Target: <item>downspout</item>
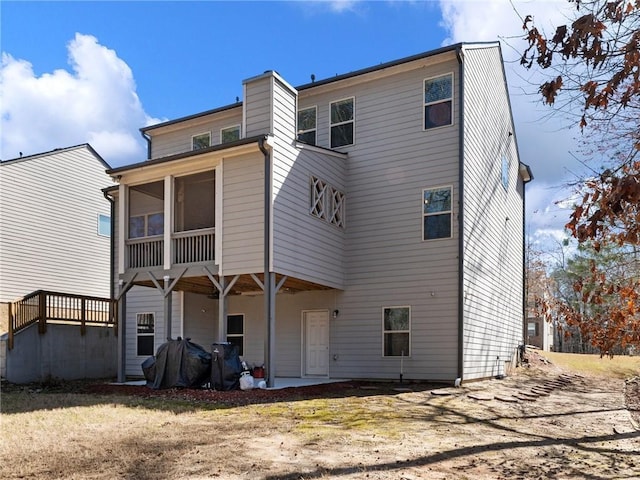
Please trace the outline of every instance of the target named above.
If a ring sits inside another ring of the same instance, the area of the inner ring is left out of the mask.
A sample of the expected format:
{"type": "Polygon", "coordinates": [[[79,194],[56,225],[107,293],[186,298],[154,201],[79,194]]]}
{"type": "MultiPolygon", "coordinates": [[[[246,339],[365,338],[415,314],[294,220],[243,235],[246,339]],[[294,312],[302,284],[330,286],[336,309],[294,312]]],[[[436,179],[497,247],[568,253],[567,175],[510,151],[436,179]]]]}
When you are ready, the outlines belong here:
{"type": "Polygon", "coordinates": [[[459,116],[458,120],[459,136],[459,170],[458,195],[459,199],[458,208],[458,300],[458,341],[457,364],[457,377],[454,385],[459,386],[463,379],[464,345],[464,233],[464,68],[462,46],[459,45],[455,53],[459,63],[459,72],[458,76],[459,88],[459,116]]]}
{"type": "Polygon", "coordinates": [[[115,231],[114,219],[115,211],[115,201],[113,197],[109,195],[106,191],[103,191],[103,195],[110,203],[110,271],[110,299],[113,300],[115,291],[114,287],[115,275],[114,255],[115,239],[114,241],[115,231]]]}
{"type": "MultiPolygon", "coordinates": [[[[114,284],[115,280],[115,258],[114,254],[115,250],[115,199],[104,190],[103,195],[110,203],[110,254],[109,258],[110,264],[110,314],[117,318],[114,324],[117,327],[120,321],[117,317],[118,308],[117,307],[117,302],[114,302],[115,296],[115,288],[114,284]]],[[[123,343],[125,336],[124,328],[117,329],[117,335],[121,337],[117,342],[117,358],[116,362],[117,366],[117,381],[121,382],[125,382],[125,369],[126,347],[123,343]]],[[[124,323],[119,324],[124,327],[124,323]]]]}
{"type": "Polygon", "coordinates": [[[146,140],[147,144],[147,160],[151,159],[152,157],[151,141],[151,137],[147,135],[144,131],[140,131],[142,137],[146,140]]]}
{"type": "Polygon", "coordinates": [[[264,306],[264,310],[266,325],[265,351],[267,387],[274,387],[275,367],[274,363],[275,357],[275,323],[273,314],[274,310],[272,303],[272,292],[273,286],[270,272],[271,256],[270,231],[271,219],[271,158],[270,151],[265,148],[267,137],[265,136],[259,139],[259,147],[264,156],[264,254],[264,295],[265,299],[264,306]]]}
{"type": "MultiPolygon", "coordinates": [[[[524,349],[526,344],[528,321],[528,280],[526,258],[527,253],[526,224],[525,220],[526,216],[526,185],[534,179],[528,166],[521,163],[519,165],[519,170],[524,167],[526,171],[526,176],[518,174],[522,177],[523,182],[522,191],[522,221],[523,243],[522,259],[523,277],[523,303],[522,308],[523,314],[522,337],[522,349],[524,349]]],[[[520,354],[523,352],[518,352],[518,358],[516,364],[517,366],[521,359],[520,354]]]]}

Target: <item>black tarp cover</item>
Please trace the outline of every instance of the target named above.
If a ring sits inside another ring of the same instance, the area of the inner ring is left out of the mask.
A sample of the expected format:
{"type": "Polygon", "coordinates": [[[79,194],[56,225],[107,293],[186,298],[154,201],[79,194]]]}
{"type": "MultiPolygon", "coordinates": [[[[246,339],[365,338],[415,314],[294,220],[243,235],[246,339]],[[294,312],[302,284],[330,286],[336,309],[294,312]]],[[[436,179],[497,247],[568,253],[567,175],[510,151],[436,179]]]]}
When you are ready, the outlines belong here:
{"type": "Polygon", "coordinates": [[[209,381],[211,366],[211,354],[199,345],[191,342],[187,339],[178,338],[177,340],[170,340],[160,346],[157,350],[155,357],[151,357],[142,363],[142,369],[148,386],[154,389],[181,387],[187,388],[200,387],[209,381]]]}
{"type": "Polygon", "coordinates": [[[230,343],[212,343],[211,364],[211,388],[216,390],[225,391],[238,389],[240,385],[239,380],[243,369],[241,363],[237,346],[230,343]]]}

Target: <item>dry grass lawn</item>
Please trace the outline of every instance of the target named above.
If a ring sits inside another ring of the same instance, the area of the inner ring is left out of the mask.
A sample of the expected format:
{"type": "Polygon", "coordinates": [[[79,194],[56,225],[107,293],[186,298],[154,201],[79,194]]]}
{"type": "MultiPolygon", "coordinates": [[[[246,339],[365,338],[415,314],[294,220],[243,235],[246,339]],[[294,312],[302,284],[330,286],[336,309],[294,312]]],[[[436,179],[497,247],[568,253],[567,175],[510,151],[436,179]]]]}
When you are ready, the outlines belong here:
{"type": "Polygon", "coordinates": [[[355,384],[338,395],[255,403],[234,408],[200,400],[191,403],[182,396],[143,397],[119,394],[100,395],[31,387],[5,389],[1,395],[0,479],[253,479],[276,480],[313,479],[510,479],[640,479],[640,432],[634,427],[624,401],[622,376],[640,371],[639,359],[594,359],[593,365],[582,359],[549,354],[553,364],[547,364],[531,352],[531,367],[521,368],[505,379],[470,383],[458,389],[436,389],[414,386],[413,391],[365,390],[355,384]]]}

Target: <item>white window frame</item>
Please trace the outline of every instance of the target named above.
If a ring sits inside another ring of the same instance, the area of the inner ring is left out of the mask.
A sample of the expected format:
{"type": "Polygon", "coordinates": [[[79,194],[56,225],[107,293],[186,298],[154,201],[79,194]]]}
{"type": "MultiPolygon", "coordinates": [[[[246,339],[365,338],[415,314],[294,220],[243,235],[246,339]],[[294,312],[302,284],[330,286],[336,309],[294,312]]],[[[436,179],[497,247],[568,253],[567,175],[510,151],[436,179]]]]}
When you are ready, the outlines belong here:
{"type": "Polygon", "coordinates": [[[453,202],[454,191],[452,185],[440,185],[442,186],[431,187],[422,189],[421,204],[421,219],[422,241],[433,241],[449,239],[453,238],[453,210],[454,200],[453,202]],[[450,229],[449,236],[433,238],[425,238],[425,230],[424,225],[425,221],[425,217],[429,216],[442,215],[445,214],[449,214],[450,218],[450,229]],[[424,209],[425,201],[425,191],[442,190],[444,189],[449,189],[451,197],[450,200],[450,209],[431,213],[425,213],[424,209]]]}
{"type": "Polygon", "coordinates": [[[355,136],[355,125],[356,115],[355,96],[351,96],[330,102],[329,109],[329,124],[330,122],[329,140],[330,148],[340,148],[348,146],[354,145],[356,141],[355,136]],[[346,144],[337,146],[334,147],[331,143],[332,132],[333,128],[348,124],[349,123],[353,124],[352,132],[352,136],[351,143],[346,144]],[[351,99],[352,105],[352,118],[348,120],[340,122],[333,123],[331,117],[332,106],[335,104],[347,101],[351,99]]]}
{"type": "Polygon", "coordinates": [[[110,215],[109,215],[98,213],[97,216],[97,235],[103,237],[110,237],[111,235],[111,219],[110,215]],[[101,221],[104,217],[108,222],[108,231],[105,233],[102,227],[102,221],[101,221]]]}
{"type": "Polygon", "coordinates": [[[234,125],[226,127],[220,129],[220,143],[230,143],[232,141],[236,141],[240,139],[241,137],[241,124],[236,124],[238,125],[234,125]],[[234,140],[226,141],[226,142],[223,140],[223,136],[225,132],[229,132],[230,131],[237,131],[238,138],[234,140]]]}
{"type": "Polygon", "coordinates": [[[155,351],[155,333],[156,327],[155,316],[155,312],[140,312],[136,314],[136,356],[147,356],[147,353],[139,353],[138,338],[143,337],[153,337],[153,342],[152,350],[150,355],[154,355],[155,351]],[[139,333],[139,328],[141,316],[150,316],[152,321],[152,325],[153,331],[150,333],[139,333]]]}
{"type": "Polygon", "coordinates": [[[411,357],[411,329],[412,323],[411,306],[407,305],[396,305],[394,306],[386,306],[382,307],[382,313],[381,317],[382,325],[382,356],[385,358],[396,358],[403,355],[386,355],[385,347],[386,341],[386,334],[397,333],[408,334],[408,347],[409,351],[404,353],[405,357],[411,357]],[[408,309],[408,328],[405,330],[385,330],[385,311],[392,309],[408,309]]]}
{"type": "Polygon", "coordinates": [[[298,110],[296,119],[297,127],[296,129],[297,133],[296,138],[303,134],[306,134],[310,132],[314,132],[314,141],[311,145],[317,145],[317,105],[313,105],[308,107],[302,108],[298,110]],[[305,111],[314,109],[314,128],[310,129],[302,130],[299,129],[299,116],[301,112],[305,111]]]}
{"type": "Polygon", "coordinates": [[[246,317],[244,313],[233,313],[231,314],[227,314],[226,323],[226,330],[227,332],[226,337],[226,341],[229,342],[229,338],[241,338],[241,344],[242,346],[240,354],[241,356],[244,355],[245,345],[245,323],[246,317]],[[228,333],[229,321],[229,317],[242,317],[242,334],[232,334],[228,333]]]}
{"type": "Polygon", "coordinates": [[[424,79],[422,85],[422,98],[423,106],[422,110],[423,118],[422,125],[423,131],[432,131],[441,128],[448,127],[454,125],[454,114],[453,116],[454,108],[454,76],[453,71],[445,74],[429,77],[424,79]],[[426,125],[426,111],[428,106],[435,105],[441,103],[447,102],[451,101],[450,124],[441,125],[427,128],[426,125]],[[428,81],[445,77],[449,77],[451,84],[451,96],[446,98],[439,99],[435,101],[429,102],[426,101],[425,96],[426,85],[428,81]]]}
{"type": "Polygon", "coordinates": [[[207,131],[209,132],[203,132],[192,136],[191,145],[191,147],[192,151],[199,150],[201,149],[210,147],[212,145],[211,140],[212,136],[211,135],[211,131],[207,131]],[[207,136],[208,138],[208,145],[205,147],[198,147],[196,148],[195,142],[196,138],[203,137],[204,137],[207,136]]]}

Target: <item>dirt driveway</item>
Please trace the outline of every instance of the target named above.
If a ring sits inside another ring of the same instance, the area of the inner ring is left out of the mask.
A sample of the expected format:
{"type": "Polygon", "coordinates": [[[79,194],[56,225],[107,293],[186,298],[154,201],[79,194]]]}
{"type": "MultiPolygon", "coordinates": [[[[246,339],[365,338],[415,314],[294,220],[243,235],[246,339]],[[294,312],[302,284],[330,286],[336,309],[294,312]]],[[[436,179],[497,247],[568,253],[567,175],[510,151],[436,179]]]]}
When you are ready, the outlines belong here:
{"type": "MultiPolygon", "coordinates": [[[[215,407],[205,396],[226,392],[145,391],[145,398],[117,395],[105,390],[55,398],[55,394],[23,392],[11,400],[14,411],[2,415],[0,446],[0,478],[130,479],[222,479],[229,480],[374,479],[385,480],[448,479],[640,479],[640,435],[625,404],[624,381],[574,375],[551,365],[535,364],[505,379],[470,383],[460,388],[430,388],[413,384],[412,391],[392,390],[382,386],[354,384],[338,385],[319,396],[303,389],[277,393],[263,392],[227,392],[238,406],[215,407]],[[67,402],[63,409],[54,406],[61,401],[67,402]]],[[[638,399],[638,383],[631,398],[638,399]]]]}

